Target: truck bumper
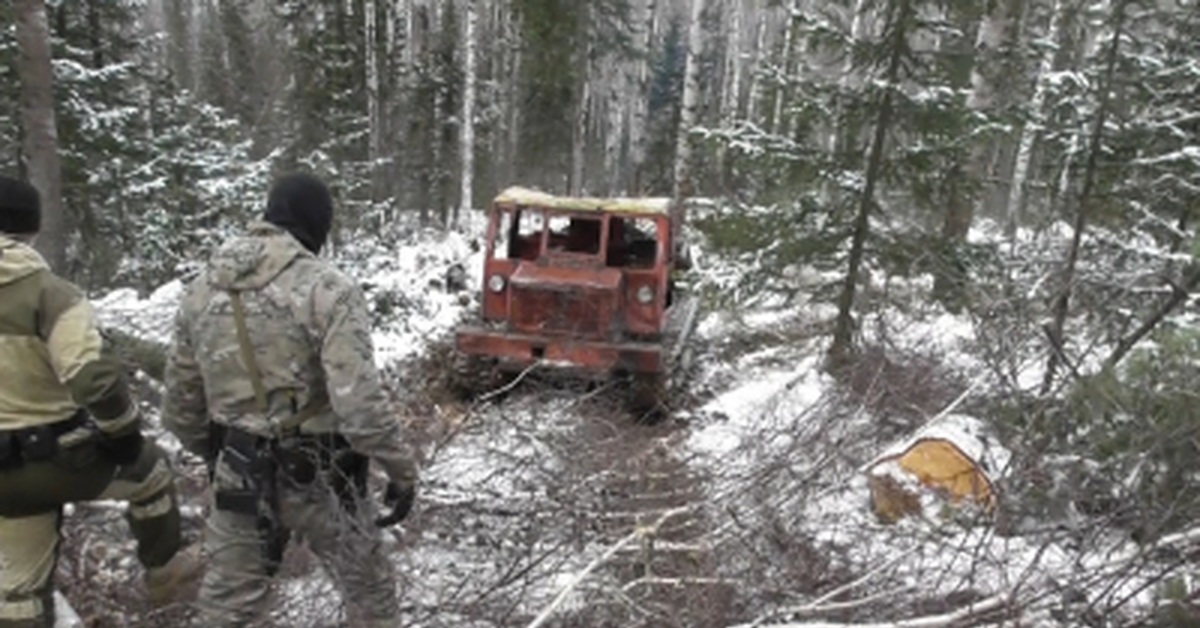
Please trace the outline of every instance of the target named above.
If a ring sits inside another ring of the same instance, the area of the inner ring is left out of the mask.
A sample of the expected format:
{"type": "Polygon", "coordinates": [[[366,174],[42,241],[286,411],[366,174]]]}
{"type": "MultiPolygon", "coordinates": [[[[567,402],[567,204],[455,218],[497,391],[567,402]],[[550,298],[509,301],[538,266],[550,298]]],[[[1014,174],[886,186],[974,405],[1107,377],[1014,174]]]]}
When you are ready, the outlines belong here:
{"type": "Polygon", "coordinates": [[[502,366],[519,369],[539,361],[553,365],[600,374],[615,371],[625,371],[633,373],[658,373],[663,371],[663,348],[656,343],[636,342],[613,343],[531,335],[500,331],[479,327],[467,327],[459,330],[456,336],[456,349],[466,355],[496,358],[502,366]]]}

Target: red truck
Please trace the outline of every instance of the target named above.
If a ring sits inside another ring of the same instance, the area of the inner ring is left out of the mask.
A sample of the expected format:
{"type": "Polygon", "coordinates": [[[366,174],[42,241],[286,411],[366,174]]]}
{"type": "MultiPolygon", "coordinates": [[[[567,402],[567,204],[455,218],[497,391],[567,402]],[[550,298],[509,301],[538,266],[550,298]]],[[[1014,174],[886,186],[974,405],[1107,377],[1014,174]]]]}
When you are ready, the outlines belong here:
{"type": "Polygon", "coordinates": [[[697,320],[696,300],[683,294],[677,278],[688,265],[680,240],[682,213],[677,205],[667,198],[589,198],[556,196],[523,188],[509,188],[496,197],[489,209],[479,320],[458,328],[455,343],[459,355],[493,364],[506,371],[518,371],[535,364],[592,377],[630,377],[634,383],[632,400],[639,410],[663,410],[666,395],[690,362],[689,338],[697,320]]]}

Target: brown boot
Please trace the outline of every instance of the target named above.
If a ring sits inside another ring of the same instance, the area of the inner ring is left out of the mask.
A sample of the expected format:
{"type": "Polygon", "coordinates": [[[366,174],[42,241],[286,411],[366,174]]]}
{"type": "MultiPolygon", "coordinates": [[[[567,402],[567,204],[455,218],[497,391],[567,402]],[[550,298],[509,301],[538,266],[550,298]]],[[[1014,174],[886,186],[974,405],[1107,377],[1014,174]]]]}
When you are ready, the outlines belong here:
{"type": "Polygon", "coordinates": [[[148,598],[152,606],[161,607],[170,604],[190,601],[195,594],[194,584],[199,580],[203,572],[203,567],[198,546],[193,546],[179,550],[165,565],[146,569],[145,582],[148,598]]]}

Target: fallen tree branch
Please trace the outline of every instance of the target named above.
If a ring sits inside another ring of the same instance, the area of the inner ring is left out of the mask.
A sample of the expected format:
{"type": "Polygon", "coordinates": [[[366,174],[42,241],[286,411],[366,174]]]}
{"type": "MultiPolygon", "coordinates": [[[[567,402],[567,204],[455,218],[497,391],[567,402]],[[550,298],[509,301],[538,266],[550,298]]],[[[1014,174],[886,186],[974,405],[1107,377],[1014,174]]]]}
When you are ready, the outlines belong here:
{"type": "Polygon", "coordinates": [[[532,363],[519,373],[514,379],[503,386],[488,392],[482,395],[478,398],[478,403],[482,403],[502,394],[506,393],[514,388],[532,371],[537,367],[544,363],[540,360],[532,363]]]}
{"type": "Polygon", "coordinates": [[[1200,284],[1200,265],[1190,267],[1181,285],[1171,282],[1172,296],[1162,303],[1157,310],[1129,335],[1122,339],[1104,363],[1106,368],[1111,368],[1118,364],[1132,349],[1141,339],[1155,329],[1166,317],[1173,310],[1186,301],[1195,287],[1200,284]]]}
{"type": "Polygon", "coordinates": [[[1178,545],[1184,545],[1200,541],[1200,528],[1193,528],[1182,532],[1165,535],[1156,541],[1154,545],[1155,549],[1161,549],[1178,545]]]}
{"type": "Polygon", "coordinates": [[[747,628],[755,628],[763,625],[767,618],[796,614],[809,614],[815,609],[824,605],[834,598],[860,586],[868,582],[876,575],[890,568],[901,561],[906,559],[920,549],[919,545],[895,556],[884,563],[875,567],[854,580],[834,588],[807,604],[782,609],[772,612],[749,624],[747,628]]]}
{"type": "Polygon", "coordinates": [[[968,605],[951,613],[896,621],[859,624],[817,622],[770,624],[765,628],[955,628],[983,618],[1004,609],[1009,605],[1010,599],[1009,594],[1000,594],[968,605]]]}
{"type": "Polygon", "coordinates": [[[610,547],[600,556],[594,560],[572,578],[570,582],[563,588],[551,603],[526,628],[539,628],[544,625],[565,602],[571,593],[583,583],[589,575],[617,554],[626,546],[647,536],[653,536],[666,521],[675,516],[690,511],[692,507],[686,506],[672,509],[666,512],[650,525],[637,527],[629,534],[610,547]]]}

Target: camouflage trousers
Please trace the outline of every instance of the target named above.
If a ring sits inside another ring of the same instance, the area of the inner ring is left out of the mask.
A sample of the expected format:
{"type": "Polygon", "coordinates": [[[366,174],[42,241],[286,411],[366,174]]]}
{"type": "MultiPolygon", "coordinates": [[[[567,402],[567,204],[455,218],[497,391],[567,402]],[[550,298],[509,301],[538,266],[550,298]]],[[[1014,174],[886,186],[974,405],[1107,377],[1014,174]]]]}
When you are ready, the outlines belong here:
{"type": "Polygon", "coordinates": [[[133,465],[117,467],[90,442],[62,448],[53,458],[42,462],[26,463],[15,469],[0,470],[0,628],[40,628],[54,626],[52,575],[57,561],[62,506],[68,503],[98,500],[114,500],[127,502],[126,518],[138,545],[137,558],[146,567],[163,566],[180,547],[180,518],[174,491],[173,474],[164,452],[148,440],[133,465]]]}
{"type": "MultiPolygon", "coordinates": [[[[279,480],[280,520],[291,533],[291,540],[304,542],[321,563],[342,597],[349,625],[376,628],[397,625],[398,604],[392,563],[384,551],[381,531],[374,526],[374,511],[368,499],[358,499],[352,513],[342,505],[323,471],[310,485],[297,486],[286,479],[279,480]]],[[[197,625],[209,628],[247,627],[267,609],[271,579],[254,516],[212,508],[207,520],[204,543],[207,567],[197,602],[199,614],[197,625]]],[[[242,480],[220,460],[215,469],[213,489],[238,488],[242,480]]]]}

